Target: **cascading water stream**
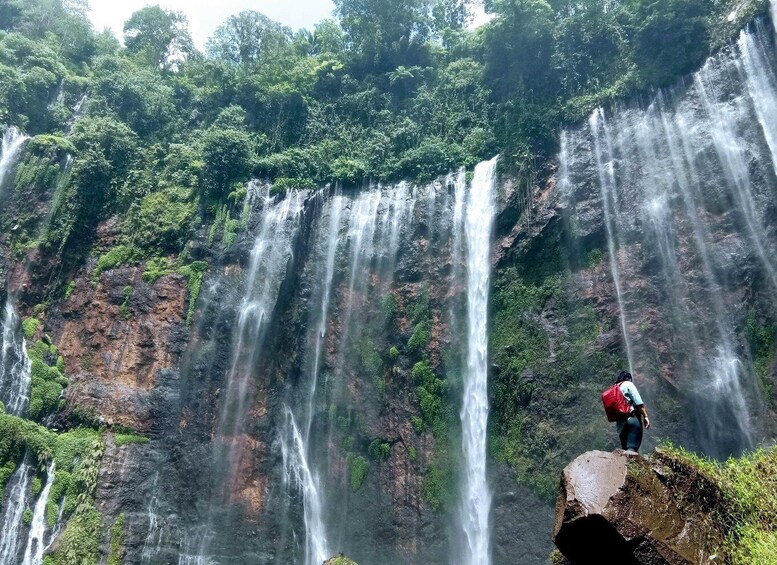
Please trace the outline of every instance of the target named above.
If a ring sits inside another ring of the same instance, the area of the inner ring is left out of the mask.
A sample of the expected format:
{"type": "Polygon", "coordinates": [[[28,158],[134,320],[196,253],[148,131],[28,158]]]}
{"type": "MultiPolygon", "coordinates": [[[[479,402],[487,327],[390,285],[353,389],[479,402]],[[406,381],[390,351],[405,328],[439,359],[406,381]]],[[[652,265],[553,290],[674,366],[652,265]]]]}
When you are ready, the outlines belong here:
{"type": "Polygon", "coordinates": [[[623,294],[618,264],[615,230],[617,229],[613,211],[617,206],[617,187],[615,173],[615,158],[608,129],[603,110],[599,109],[590,116],[589,125],[593,134],[595,155],[604,214],[604,221],[607,234],[608,252],[611,273],[615,287],[619,310],[620,321],[629,367],[629,371],[633,373],[634,359],[623,294]]]}
{"type": "Polygon", "coordinates": [[[617,107],[607,113],[601,108],[593,113],[586,127],[563,131],[559,185],[566,192],[589,184],[598,190],[604,213],[603,225],[621,318],[621,329],[630,363],[650,381],[658,372],[685,391],[699,448],[710,456],[726,457],[752,447],[758,439],[757,414],[761,407],[754,369],[748,358],[742,356],[740,341],[741,317],[737,303],[731,303],[732,285],[743,263],[752,266],[756,286],[777,289],[777,265],[771,216],[777,151],[777,82],[770,28],[758,21],[754,27],[742,32],[737,45],[709,59],[691,81],[658,92],[648,107],[617,107]],[[639,333],[628,325],[624,312],[641,322],[639,333]]]}
{"type": "Polygon", "coordinates": [[[486,447],[488,414],[489,410],[487,389],[488,371],[487,353],[488,349],[488,308],[491,262],[491,237],[495,212],[494,191],[496,163],[495,159],[479,164],[476,168],[464,211],[467,257],[467,315],[468,319],[467,372],[461,415],[462,429],[462,450],[464,462],[464,479],[462,509],[462,526],[467,542],[466,552],[462,559],[464,563],[474,565],[488,565],[491,559],[489,518],[491,503],[491,495],[486,478],[486,447]]]}
{"type": "Polygon", "coordinates": [[[1,190],[7,180],[6,178],[13,167],[21,152],[22,148],[29,136],[23,135],[15,126],[10,126],[5,129],[2,140],[2,152],[0,155],[0,188],[1,190]]]}
{"type": "Polygon", "coordinates": [[[23,523],[23,515],[27,505],[30,485],[34,472],[29,456],[25,454],[24,458],[12,475],[5,490],[7,494],[4,498],[1,535],[0,536],[0,565],[15,565],[19,549],[19,538],[23,523]]]}
{"type": "MultiPolygon", "coordinates": [[[[217,451],[214,455],[214,462],[223,474],[218,492],[225,493],[234,485],[244,448],[244,434],[248,410],[253,397],[253,385],[257,364],[263,357],[266,334],[289,261],[293,254],[293,242],[298,232],[306,195],[294,190],[279,201],[269,195],[269,188],[265,197],[258,229],[255,237],[239,310],[238,321],[234,334],[230,368],[226,380],[226,388],[217,426],[217,451]]],[[[206,533],[198,533],[199,540],[197,552],[190,551],[191,541],[182,542],[181,562],[204,563],[212,537],[209,532],[214,515],[223,502],[223,497],[216,496],[209,506],[206,533]]]]}
{"type": "Polygon", "coordinates": [[[284,479],[287,484],[294,484],[302,491],[306,540],[305,561],[306,565],[316,565],[322,563],[331,556],[329,550],[323,519],[323,508],[319,482],[318,478],[311,469],[308,462],[308,449],[296,424],[293,413],[286,406],[286,417],[291,436],[291,442],[282,441],[282,453],[284,462],[285,474],[284,479]]]}
{"type": "Polygon", "coordinates": [[[740,68],[745,76],[749,94],[753,101],[760,125],[770,149],[773,167],[777,168],[777,79],[773,68],[768,64],[769,57],[765,41],[766,32],[760,20],[756,24],[757,33],[752,33],[744,30],[739,34],[738,45],[741,55],[741,63],[740,68]]]}
{"type": "Polygon", "coordinates": [[[46,524],[46,508],[55,476],[55,463],[51,462],[47,469],[47,477],[45,485],[39,495],[35,505],[27,543],[22,563],[22,565],[41,565],[43,561],[43,555],[45,547],[44,542],[44,538],[47,527],[46,524]]]}
{"type": "Polygon", "coordinates": [[[305,554],[305,563],[309,565],[317,565],[330,557],[328,547],[327,537],[323,521],[323,506],[322,495],[318,477],[309,465],[310,449],[310,432],[312,424],[324,341],[328,322],[328,314],[334,276],[336,252],[338,248],[341,219],[344,200],[342,196],[336,195],[329,200],[329,220],[321,304],[318,323],[315,327],[313,357],[303,433],[299,431],[293,412],[288,406],[284,407],[286,419],[286,432],[281,442],[286,484],[294,484],[302,493],[306,539],[305,554]]]}
{"type": "Polygon", "coordinates": [[[30,369],[31,363],[26,350],[26,342],[21,333],[20,322],[12,301],[10,295],[5,306],[5,313],[2,324],[2,342],[0,346],[0,398],[4,403],[7,412],[16,415],[22,415],[27,411],[31,381],[30,369]]]}
{"type": "Polygon", "coordinates": [[[749,169],[744,149],[737,141],[736,118],[744,113],[741,99],[731,104],[727,103],[721,104],[712,99],[710,79],[707,75],[711,71],[707,66],[694,76],[695,83],[706,111],[709,117],[709,129],[728,185],[744,220],[751,237],[751,242],[765,269],[775,290],[777,290],[777,268],[768,249],[767,237],[753,197],[749,169]]]}
{"type": "MultiPolygon", "coordinates": [[[[0,399],[4,402],[7,412],[16,415],[22,415],[26,411],[29,400],[30,376],[30,362],[26,350],[26,344],[21,332],[20,323],[10,291],[5,304],[2,326],[2,340],[0,354],[0,399]]],[[[28,137],[22,134],[14,126],[5,129],[2,142],[2,154],[0,154],[0,190],[2,189],[10,172],[21,154],[21,150],[28,137]]]]}

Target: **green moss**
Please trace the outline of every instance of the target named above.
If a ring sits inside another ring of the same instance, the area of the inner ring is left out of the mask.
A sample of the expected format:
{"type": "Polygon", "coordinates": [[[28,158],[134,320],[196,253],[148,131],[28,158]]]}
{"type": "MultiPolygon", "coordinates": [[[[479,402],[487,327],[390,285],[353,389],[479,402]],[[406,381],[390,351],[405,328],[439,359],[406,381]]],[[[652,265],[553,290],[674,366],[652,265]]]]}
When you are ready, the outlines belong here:
{"type": "Polygon", "coordinates": [[[428,466],[422,481],[421,492],[423,500],[431,506],[436,511],[442,509],[453,500],[455,489],[453,474],[450,466],[441,461],[435,461],[428,466]]]}
{"type": "Polygon", "coordinates": [[[603,253],[601,249],[596,248],[589,251],[586,257],[586,267],[593,268],[597,266],[601,263],[603,257],[603,253]]]}
{"type": "Polygon", "coordinates": [[[375,379],[381,377],[383,368],[383,361],[373,341],[367,337],[358,342],[358,353],[361,364],[363,368],[371,378],[375,379]]]}
{"type": "Polygon", "coordinates": [[[775,361],[775,342],[777,342],[777,326],[760,320],[754,308],[749,309],[745,329],[745,335],[749,348],[759,386],[762,392],[767,398],[771,397],[773,384],[769,376],[775,361]]]}
{"type": "Polygon", "coordinates": [[[36,318],[27,318],[22,321],[22,328],[25,339],[29,340],[33,339],[38,328],[39,322],[36,318]]]}
{"type": "Polygon", "coordinates": [[[302,190],[312,190],[316,188],[315,182],[309,178],[293,178],[281,177],[275,179],[270,189],[270,195],[272,196],[285,194],[288,191],[293,189],[302,190]]]}
{"type": "Polygon", "coordinates": [[[42,487],[42,482],[40,478],[36,476],[32,479],[30,489],[33,495],[37,496],[41,491],[42,487]]]}
{"type": "Polygon", "coordinates": [[[426,426],[422,417],[416,416],[411,416],[411,423],[414,430],[417,434],[421,433],[425,430],[426,426]]]}
{"type": "MultiPolygon", "coordinates": [[[[64,504],[63,515],[68,520],[59,549],[52,555],[50,562],[56,565],[76,563],[96,563],[102,518],[93,506],[93,495],[96,488],[99,465],[103,449],[99,433],[92,430],[76,430],[58,435],[28,420],[4,414],[0,416],[0,481],[3,486],[25,453],[32,454],[40,465],[54,458],[56,465],[56,472],[46,508],[46,518],[49,528],[53,526],[58,516],[60,503],[64,504]]],[[[25,512],[26,524],[32,519],[32,510],[25,512]]],[[[33,483],[33,493],[37,489],[33,483]]],[[[36,477],[38,485],[41,480],[36,477]]]]}
{"type": "Polygon", "coordinates": [[[51,151],[64,153],[74,154],[78,151],[67,138],[59,136],[47,134],[42,134],[34,137],[28,141],[27,150],[32,153],[43,153],[51,151]]]}
{"type": "Polygon", "coordinates": [[[131,318],[131,313],[129,309],[129,303],[133,293],[133,288],[130,286],[125,286],[123,290],[124,301],[120,307],[120,314],[122,318],[127,319],[131,318]]]}
{"type": "Polygon", "coordinates": [[[139,260],[141,255],[138,249],[132,246],[124,245],[118,245],[103,255],[99,257],[97,264],[92,273],[92,280],[96,283],[103,272],[117,267],[121,265],[133,262],[139,260]]]}
{"type": "Polygon", "coordinates": [[[192,234],[198,201],[196,191],[183,187],[174,187],[161,188],[144,196],[141,201],[130,208],[125,221],[124,230],[132,246],[143,251],[145,256],[161,253],[179,253],[192,234]]]}
{"type": "Polygon", "coordinates": [[[423,320],[416,325],[407,343],[407,347],[409,351],[414,352],[423,351],[427,346],[431,338],[431,321],[427,320],[423,320]]]}
{"type": "Polygon", "coordinates": [[[391,293],[387,293],[383,298],[381,304],[381,309],[384,317],[384,321],[387,325],[393,320],[396,313],[396,303],[394,297],[391,293]]]}
{"type": "Polygon", "coordinates": [[[76,282],[74,281],[70,281],[65,288],[64,295],[64,300],[66,301],[69,299],[76,287],[76,282]]]}
{"type": "Polygon", "coordinates": [[[149,442],[149,438],[145,436],[140,435],[133,433],[114,433],[114,439],[115,445],[119,447],[130,444],[143,444],[149,442]]]}
{"type": "Polygon", "coordinates": [[[430,297],[427,289],[423,289],[415,299],[410,304],[407,309],[407,314],[409,318],[413,323],[417,324],[430,318],[430,297]]]}
{"type": "Polygon", "coordinates": [[[409,446],[407,450],[408,458],[410,462],[415,462],[417,459],[417,451],[415,447],[413,446],[409,446]]]}
{"type": "Polygon", "coordinates": [[[389,351],[389,356],[392,361],[396,361],[399,355],[399,352],[396,346],[392,346],[389,351]]]}
{"type": "Polygon", "coordinates": [[[29,417],[34,420],[39,420],[56,410],[59,405],[59,400],[63,390],[69,382],[59,367],[64,367],[64,359],[60,364],[56,349],[42,341],[37,341],[27,350],[30,361],[30,372],[31,380],[29,410],[29,417]]]}
{"type": "Polygon", "coordinates": [[[354,561],[341,555],[331,559],[326,562],[326,565],[359,565],[354,561]]]}
{"type": "Polygon", "coordinates": [[[720,561],[734,564],[771,563],[777,552],[777,473],[777,448],[773,447],[767,450],[758,450],[737,459],[732,458],[722,463],[704,458],[670,445],[666,445],[660,448],[662,454],[679,459],[685,464],[693,467],[718,486],[723,493],[725,503],[715,508],[711,515],[713,526],[726,537],[725,554],[720,556],[720,561]]]}
{"type": "Polygon", "coordinates": [[[126,532],[124,528],[125,522],[125,514],[123,513],[119,515],[111,529],[111,535],[108,559],[107,560],[107,565],[122,565],[124,556],[124,544],[126,536],[126,532]]]}
{"type": "Polygon", "coordinates": [[[61,543],[51,555],[53,565],[68,565],[74,563],[96,563],[98,559],[100,538],[102,534],[102,516],[94,505],[94,498],[104,446],[101,435],[93,430],[80,428],[60,435],[57,439],[55,459],[57,466],[57,471],[50,495],[46,513],[47,521],[51,525],[56,518],[57,511],[56,504],[63,502],[63,515],[69,518],[61,539],[61,543]]]}
{"type": "Polygon", "coordinates": [[[32,522],[33,518],[33,513],[32,509],[28,507],[23,512],[22,518],[22,522],[27,526],[30,526],[32,522]]]}
{"type": "MultiPolygon", "coordinates": [[[[413,379],[417,386],[416,390],[419,401],[421,416],[424,424],[429,426],[436,437],[441,438],[446,436],[447,428],[446,405],[447,387],[445,382],[437,377],[428,362],[424,360],[415,364],[412,370],[413,379]]],[[[414,428],[418,430],[414,422],[414,428]]]]}
{"type": "Polygon", "coordinates": [[[155,257],[150,259],[146,262],[145,269],[142,275],[142,279],[148,284],[152,285],[161,277],[176,272],[174,266],[172,265],[167,257],[155,257]]]}
{"type": "Polygon", "coordinates": [[[581,443],[592,449],[608,447],[612,432],[605,419],[590,417],[601,412],[597,396],[588,391],[602,387],[601,376],[614,373],[620,360],[617,353],[598,351],[596,344],[597,338],[606,328],[591,305],[583,302],[567,291],[568,271],[558,269],[561,263],[552,250],[559,242],[545,241],[538,244],[537,254],[522,258],[517,265],[501,269],[495,276],[492,328],[490,335],[490,358],[494,367],[490,383],[493,398],[489,432],[489,450],[493,457],[514,467],[519,482],[529,487],[549,502],[556,497],[560,470],[578,453],[581,443]],[[554,327],[564,339],[556,339],[546,331],[543,319],[552,318],[554,327]],[[524,270],[526,265],[541,265],[530,273],[524,270]]]}
{"type": "Polygon", "coordinates": [[[196,308],[196,304],[200,293],[205,272],[208,266],[207,262],[201,261],[195,261],[191,263],[178,268],[178,273],[183,276],[188,278],[188,284],[189,304],[186,319],[186,325],[190,327],[196,308]]]}
{"type": "Polygon", "coordinates": [[[391,444],[380,439],[375,439],[370,444],[368,448],[368,453],[371,458],[377,461],[382,461],[389,458],[391,451],[391,444]]]}
{"type": "Polygon", "coordinates": [[[349,454],[348,458],[349,478],[349,484],[352,491],[355,492],[359,490],[363,485],[369,471],[370,464],[368,460],[362,456],[349,454]]]}

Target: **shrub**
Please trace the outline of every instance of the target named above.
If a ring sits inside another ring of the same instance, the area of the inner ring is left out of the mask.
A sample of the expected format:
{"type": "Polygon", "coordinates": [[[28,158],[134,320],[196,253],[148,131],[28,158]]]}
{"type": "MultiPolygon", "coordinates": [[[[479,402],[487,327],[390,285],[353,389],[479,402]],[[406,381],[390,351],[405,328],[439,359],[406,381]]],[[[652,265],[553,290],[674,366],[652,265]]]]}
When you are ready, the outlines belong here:
{"type": "Polygon", "coordinates": [[[294,189],[301,190],[314,190],[316,186],[315,182],[309,178],[294,178],[280,177],[275,179],[270,189],[270,195],[272,196],[284,194],[290,190],[294,189]]]}
{"type": "Polygon", "coordinates": [[[99,258],[97,264],[92,273],[92,280],[96,283],[103,272],[117,267],[121,265],[139,260],[140,255],[139,251],[135,247],[124,245],[118,245],[99,258]]]}
{"type": "Polygon", "coordinates": [[[380,461],[388,459],[390,455],[391,451],[391,444],[380,439],[374,439],[370,444],[368,448],[368,453],[371,458],[375,460],[380,461]]]}
{"type": "Polygon", "coordinates": [[[39,322],[36,318],[26,318],[22,323],[22,329],[25,339],[29,340],[33,339],[38,328],[39,322]]]}
{"type": "Polygon", "coordinates": [[[128,233],[135,248],[158,253],[176,253],[180,251],[191,236],[197,207],[196,194],[190,189],[178,187],[164,189],[145,196],[138,205],[131,207],[123,230],[128,233]]]}
{"type": "Polygon", "coordinates": [[[348,458],[349,468],[349,482],[351,490],[354,492],[358,491],[362,486],[369,471],[369,461],[364,457],[351,454],[348,458]]]}

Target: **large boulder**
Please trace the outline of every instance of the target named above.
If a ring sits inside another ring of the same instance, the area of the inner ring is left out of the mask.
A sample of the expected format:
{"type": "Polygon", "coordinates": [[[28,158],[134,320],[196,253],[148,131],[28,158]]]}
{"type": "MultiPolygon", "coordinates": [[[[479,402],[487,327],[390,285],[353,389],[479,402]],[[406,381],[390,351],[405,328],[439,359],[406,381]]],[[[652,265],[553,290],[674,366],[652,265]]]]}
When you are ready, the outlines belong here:
{"type": "Polygon", "coordinates": [[[659,450],[649,458],[618,451],[613,452],[591,451],[578,457],[564,469],[557,504],[553,540],[567,560],[573,564],[680,564],[717,562],[717,550],[723,546],[723,536],[710,524],[710,512],[723,502],[723,496],[718,487],[696,469],[659,450]]]}

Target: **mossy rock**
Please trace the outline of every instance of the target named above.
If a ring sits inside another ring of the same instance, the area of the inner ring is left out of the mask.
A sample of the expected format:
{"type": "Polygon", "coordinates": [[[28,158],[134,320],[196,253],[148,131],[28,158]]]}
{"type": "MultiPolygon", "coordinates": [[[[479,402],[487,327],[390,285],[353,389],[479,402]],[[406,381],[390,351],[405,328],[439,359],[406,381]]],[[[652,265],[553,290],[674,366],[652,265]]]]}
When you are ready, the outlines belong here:
{"type": "Polygon", "coordinates": [[[340,554],[340,555],[333,557],[325,562],[324,565],[358,565],[356,562],[340,554]]]}

